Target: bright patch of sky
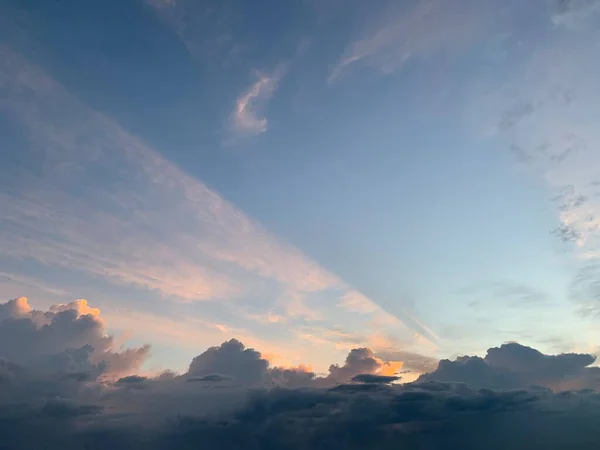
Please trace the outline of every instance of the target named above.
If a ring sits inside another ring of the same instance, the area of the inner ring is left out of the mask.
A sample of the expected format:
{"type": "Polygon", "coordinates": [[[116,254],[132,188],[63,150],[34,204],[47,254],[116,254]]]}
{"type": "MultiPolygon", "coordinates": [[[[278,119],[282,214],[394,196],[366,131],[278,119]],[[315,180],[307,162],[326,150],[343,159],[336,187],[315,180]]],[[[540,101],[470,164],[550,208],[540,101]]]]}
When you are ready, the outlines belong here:
{"type": "Polygon", "coordinates": [[[369,2],[148,0],[43,2],[7,0],[0,5],[0,288],[2,301],[26,295],[36,308],[86,298],[124,338],[153,344],[152,367],[181,367],[202,350],[235,336],[281,365],[308,363],[320,372],[358,346],[369,346],[376,355],[407,351],[442,359],[460,352],[480,353],[502,341],[517,341],[547,351],[596,351],[599,339],[595,331],[600,297],[598,261],[600,254],[600,137],[596,123],[600,108],[600,86],[596,80],[600,49],[600,3],[590,0],[557,1],[427,0],[369,2]]]}

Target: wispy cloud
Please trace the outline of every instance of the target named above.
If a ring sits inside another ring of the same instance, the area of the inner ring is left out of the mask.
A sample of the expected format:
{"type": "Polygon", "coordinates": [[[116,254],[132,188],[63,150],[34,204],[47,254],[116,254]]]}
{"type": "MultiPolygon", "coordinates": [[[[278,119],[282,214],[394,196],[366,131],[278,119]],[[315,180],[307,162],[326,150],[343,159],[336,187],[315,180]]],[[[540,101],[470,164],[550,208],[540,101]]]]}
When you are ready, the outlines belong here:
{"type": "Polygon", "coordinates": [[[593,119],[599,112],[600,91],[591,76],[598,68],[592,56],[596,50],[585,41],[573,46],[552,48],[537,53],[514,82],[504,85],[486,98],[488,106],[483,111],[493,106],[500,114],[500,118],[489,124],[489,131],[503,140],[507,149],[511,151],[519,161],[547,182],[556,192],[554,199],[561,224],[554,232],[565,242],[573,242],[584,255],[593,250],[600,244],[598,237],[600,205],[597,198],[600,194],[600,173],[597,169],[600,159],[597,149],[600,142],[600,135],[593,119]]]}
{"type": "Polygon", "coordinates": [[[276,74],[268,75],[258,73],[257,76],[257,81],[244,93],[237,99],[235,108],[231,116],[232,131],[238,135],[245,136],[257,135],[267,131],[268,126],[268,122],[267,118],[263,116],[262,111],[268,101],[276,90],[281,75],[276,74]]]}
{"type": "MultiPolygon", "coordinates": [[[[9,162],[0,183],[0,243],[3,261],[35,261],[39,264],[111,283],[116,286],[134,287],[142,292],[150,290],[176,300],[219,302],[240,319],[253,322],[258,317],[279,317],[268,324],[279,328],[288,345],[294,336],[294,328],[309,322],[317,322],[328,327],[340,327],[346,333],[361,335],[367,330],[382,326],[393,335],[409,339],[416,332],[423,334],[419,325],[407,316],[399,318],[383,310],[368,297],[360,297],[360,308],[373,312],[362,315],[338,304],[340,295],[354,291],[349,284],[270,232],[204,184],[173,165],[157,151],[107,117],[89,108],[37,67],[6,47],[0,47],[0,112],[23,127],[28,145],[21,150],[30,153],[25,166],[9,162]],[[252,305],[249,314],[235,304],[252,305]]],[[[255,333],[248,331],[243,338],[248,342],[255,333]]],[[[280,69],[273,77],[278,78],[284,73],[280,69]]]]}
{"type": "Polygon", "coordinates": [[[482,14],[483,9],[479,4],[484,2],[448,0],[418,0],[414,2],[396,2],[393,7],[375,27],[364,31],[364,36],[348,45],[341,58],[330,72],[327,82],[332,83],[348,68],[359,64],[375,68],[384,74],[390,74],[404,65],[409,59],[445,49],[453,49],[470,44],[477,31],[483,27],[482,14]]]}
{"type": "MultiPolygon", "coordinates": [[[[600,111],[600,91],[595,75],[600,68],[597,58],[599,34],[597,30],[574,27],[556,28],[556,18],[577,13],[579,20],[596,14],[596,2],[560,2],[564,7],[545,17],[548,35],[543,48],[536,42],[523,42],[519,44],[526,50],[529,57],[515,65],[513,76],[499,84],[495,72],[482,85],[488,86],[479,91],[473,109],[473,116],[486,136],[494,138],[514,156],[520,167],[543,182],[553,192],[550,196],[556,209],[557,224],[551,232],[563,243],[566,254],[575,256],[569,265],[572,269],[580,266],[580,275],[586,274],[585,266],[595,263],[600,253],[600,135],[596,122],[600,111]]],[[[600,306],[598,299],[581,298],[583,292],[580,276],[576,276],[578,288],[571,292],[570,297],[580,304],[600,306]]],[[[594,285],[594,277],[587,279],[588,284],[594,285]]]]}

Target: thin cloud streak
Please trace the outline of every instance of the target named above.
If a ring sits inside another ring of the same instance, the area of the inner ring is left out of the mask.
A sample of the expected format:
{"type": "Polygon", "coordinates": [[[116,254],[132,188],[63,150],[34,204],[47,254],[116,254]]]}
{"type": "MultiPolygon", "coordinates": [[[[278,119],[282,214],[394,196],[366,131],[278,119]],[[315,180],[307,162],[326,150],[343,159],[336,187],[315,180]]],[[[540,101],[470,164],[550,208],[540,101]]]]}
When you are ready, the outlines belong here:
{"type": "MultiPolygon", "coordinates": [[[[205,185],[169,163],[156,151],[106,117],[91,110],[71,95],[61,86],[7,47],[0,47],[0,84],[3,96],[0,109],[7,117],[23,123],[31,145],[23,150],[31,153],[26,168],[14,165],[11,176],[4,178],[0,201],[3,224],[0,235],[4,258],[28,260],[109,281],[114,284],[156,291],[164,296],[178,300],[231,302],[243,298],[265,298],[259,307],[266,315],[274,306],[282,305],[282,316],[288,320],[287,329],[307,320],[335,324],[347,314],[355,314],[337,306],[337,297],[353,290],[346,282],[308,258],[299,250],[280,240],[205,185]],[[275,283],[277,294],[265,293],[265,282],[275,283]],[[109,173],[112,181],[107,184],[98,173],[109,173]]],[[[415,331],[431,339],[413,320],[394,317],[366,297],[360,301],[374,312],[352,321],[346,331],[350,333],[383,327],[392,334],[410,338],[415,331]]]]}
{"type": "Polygon", "coordinates": [[[405,2],[395,4],[393,9],[389,11],[374,30],[366,31],[362,37],[348,45],[341,58],[329,74],[328,83],[333,84],[344,71],[359,64],[372,67],[384,74],[390,74],[401,68],[408,60],[444,49],[457,49],[472,44],[473,37],[483,26],[483,20],[481,2],[459,2],[455,0],[417,0],[407,7],[405,2]]]}

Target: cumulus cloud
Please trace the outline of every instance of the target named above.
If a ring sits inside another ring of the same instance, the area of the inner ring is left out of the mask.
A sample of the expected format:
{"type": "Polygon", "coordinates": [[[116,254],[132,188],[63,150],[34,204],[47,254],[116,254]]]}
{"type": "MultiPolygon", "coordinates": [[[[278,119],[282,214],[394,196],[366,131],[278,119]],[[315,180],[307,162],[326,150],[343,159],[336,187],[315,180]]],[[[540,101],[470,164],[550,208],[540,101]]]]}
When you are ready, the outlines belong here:
{"type": "Polygon", "coordinates": [[[54,305],[47,311],[33,310],[26,299],[22,297],[0,305],[0,356],[15,363],[51,371],[76,372],[88,372],[97,375],[111,375],[126,374],[139,369],[149,356],[150,346],[145,346],[120,350],[116,348],[114,338],[106,333],[106,329],[99,310],[88,305],[86,300],[80,299],[67,304],[54,305]]]}
{"type": "Polygon", "coordinates": [[[259,383],[266,380],[269,364],[267,360],[261,358],[261,354],[253,349],[248,349],[239,341],[234,338],[218,347],[213,347],[196,357],[192,361],[187,372],[189,376],[198,377],[206,377],[214,374],[218,374],[231,377],[239,381],[252,384],[259,383]]]}
{"type": "Polygon", "coordinates": [[[589,367],[595,360],[595,356],[587,354],[579,354],[571,353],[555,355],[546,355],[535,349],[515,343],[508,343],[498,347],[490,348],[484,358],[473,356],[466,356],[460,357],[453,361],[447,360],[442,360],[435,371],[422,375],[418,381],[462,382],[473,386],[500,389],[527,388],[531,386],[543,386],[547,388],[558,390],[591,388],[595,389],[600,386],[600,369],[595,367],[589,367]]]}
{"type": "Polygon", "coordinates": [[[329,375],[325,378],[334,383],[345,383],[350,381],[355,377],[359,375],[375,375],[392,376],[402,367],[402,363],[394,362],[385,362],[379,358],[375,357],[372,350],[367,348],[357,348],[350,351],[343,365],[332,364],[329,368],[329,375]]]}
{"type": "Polygon", "coordinates": [[[600,419],[600,396],[590,389],[600,380],[591,355],[579,354],[546,355],[534,349],[513,343],[490,349],[484,358],[466,356],[453,361],[441,361],[436,370],[413,383],[395,384],[400,378],[394,374],[403,365],[382,360],[367,348],[351,349],[343,365],[332,364],[327,375],[320,377],[305,367],[288,368],[272,367],[261,353],[234,339],[210,348],[193,359],[186,374],[166,372],[151,376],[132,373],[119,377],[99,378],[88,371],[92,363],[105,373],[111,369],[110,356],[136,354],[140,348],[115,352],[99,311],[81,300],[40,311],[33,309],[23,297],[0,305],[2,338],[0,342],[0,446],[7,449],[64,448],[112,448],[185,449],[197,447],[227,449],[241,448],[340,449],[367,448],[455,448],[468,449],[595,448],[600,435],[596,422],[600,419]],[[20,346],[16,352],[7,342],[20,346]]]}

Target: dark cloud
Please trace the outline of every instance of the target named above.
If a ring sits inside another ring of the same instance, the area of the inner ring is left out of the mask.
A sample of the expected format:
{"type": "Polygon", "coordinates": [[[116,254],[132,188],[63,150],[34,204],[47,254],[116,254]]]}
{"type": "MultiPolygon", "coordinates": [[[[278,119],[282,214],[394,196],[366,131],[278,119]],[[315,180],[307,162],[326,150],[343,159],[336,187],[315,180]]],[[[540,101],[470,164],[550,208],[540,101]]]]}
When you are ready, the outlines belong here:
{"type": "Polygon", "coordinates": [[[420,377],[420,381],[462,382],[473,386],[500,389],[525,388],[532,386],[542,386],[556,390],[569,389],[595,388],[600,387],[598,383],[597,369],[589,366],[595,361],[595,357],[587,354],[573,354],[546,355],[532,348],[515,343],[509,343],[498,347],[489,349],[485,358],[473,356],[466,356],[460,357],[453,361],[445,360],[440,361],[437,369],[420,377]]]}
{"type": "Polygon", "coordinates": [[[353,377],[351,381],[355,382],[371,384],[386,384],[391,383],[400,379],[400,376],[390,376],[370,374],[360,374],[353,377]]]}
{"type": "Polygon", "coordinates": [[[505,391],[477,390],[462,386],[447,385],[444,389],[432,390],[415,385],[381,389],[377,386],[369,386],[370,390],[298,390],[276,389],[258,392],[239,410],[231,415],[210,420],[190,417],[181,417],[170,425],[159,442],[174,449],[193,448],[194,443],[202,442],[205,448],[342,449],[386,449],[391,448],[424,449],[524,449],[595,448],[595,441],[600,435],[600,431],[595,424],[599,418],[598,399],[590,393],[574,393],[570,396],[561,396],[545,391],[505,391]]]}
{"type": "MultiPolygon", "coordinates": [[[[11,330],[30,342],[14,344],[30,355],[19,355],[10,348],[5,354],[19,356],[18,362],[0,358],[0,450],[65,449],[161,449],[184,450],[196,448],[217,449],[387,449],[391,448],[434,449],[595,449],[600,438],[600,395],[588,388],[599,385],[600,368],[590,367],[595,358],[584,354],[545,355],[534,349],[513,343],[490,349],[484,358],[464,356],[453,361],[441,360],[436,369],[413,384],[393,384],[399,377],[388,374],[395,368],[365,348],[351,350],[343,365],[331,365],[329,374],[323,378],[303,369],[271,367],[259,352],[233,339],[196,356],[183,376],[169,371],[150,377],[132,374],[118,378],[103,378],[115,360],[99,358],[93,344],[106,342],[99,355],[118,354],[124,360],[136,359],[141,348],[115,352],[97,311],[81,303],[58,306],[45,312],[33,311],[24,300],[1,305],[3,337],[11,330]],[[58,334],[41,349],[31,348],[41,338],[35,333],[49,333],[52,328],[58,334]],[[571,389],[556,394],[553,390],[571,389]]],[[[408,353],[396,352],[390,355],[412,367],[433,365],[433,360],[408,353]]],[[[0,348],[9,348],[4,341],[0,348]]]]}
{"type": "Polygon", "coordinates": [[[135,375],[130,375],[132,376],[123,377],[118,380],[117,379],[117,384],[137,384],[142,383],[148,379],[147,377],[135,375]]]}
{"type": "Polygon", "coordinates": [[[230,381],[233,379],[232,378],[224,375],[218,374],[210,374],[205,376],[197,377],[190,377],[186,378],[186,381],[191,382],[215,382],[230,381]]]}
{"type": "Polygon", "coordinates": [[[101,414],[102,410],[104,409],[96,405],[85,405],[77,404],[67,399],[55,398],[47,401],[40,411],[40,416],[44,417],[59,418],[73,418],[81,416],[101,414]]]}

